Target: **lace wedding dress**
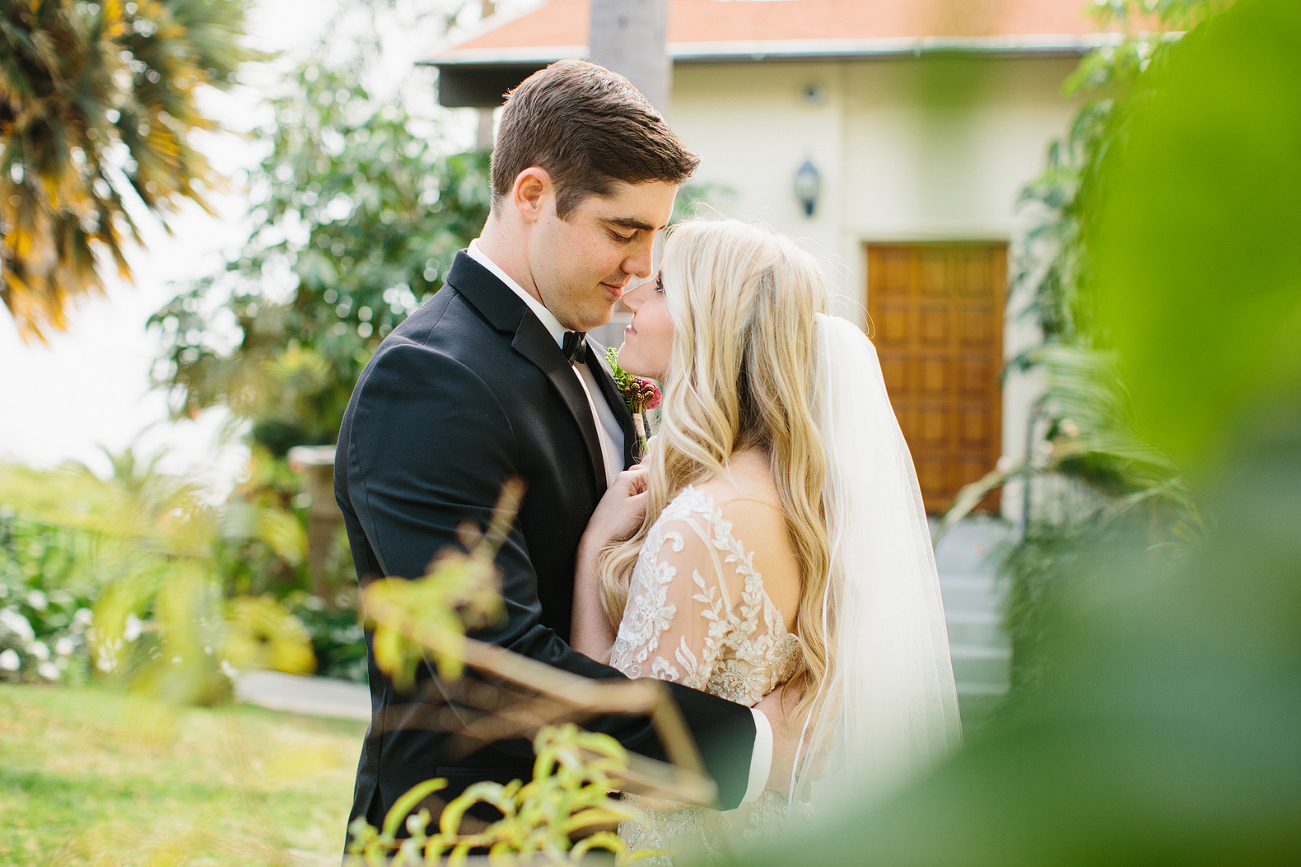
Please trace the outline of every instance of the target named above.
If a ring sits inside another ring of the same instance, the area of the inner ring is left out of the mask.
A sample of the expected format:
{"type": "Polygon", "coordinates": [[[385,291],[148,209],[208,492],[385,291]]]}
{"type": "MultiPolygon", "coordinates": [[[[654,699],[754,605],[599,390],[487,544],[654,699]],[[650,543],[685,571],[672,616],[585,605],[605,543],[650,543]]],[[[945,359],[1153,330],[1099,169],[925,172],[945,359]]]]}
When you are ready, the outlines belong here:
{"type": "MultiPolygon", "coordinates": [[[[650,677],[683,684],[750,707],[794,674],[800,654],[798,640],[785,629],[783,617],[764,589],[763,578],[753,565],[754,552],[733,535],[733,526],[723,512],[735,499],[716,504],[710,495],[688,486],[665,508],[648,533],[630,581],[627,606],[612,652],[611,665],[630,677],[650,677]]],[[[619,831],[631,851],[656,851],[681,855],[720,857],[783,827],[787,806],[780,795],[768,789],[754,801],[726,813],[629,795],[626,800],[646,814],[643,823],[624,822],[619,831]]],[[[671,865],[673,858],[666,855],[649,858],[646,864],[671,865]]]]}

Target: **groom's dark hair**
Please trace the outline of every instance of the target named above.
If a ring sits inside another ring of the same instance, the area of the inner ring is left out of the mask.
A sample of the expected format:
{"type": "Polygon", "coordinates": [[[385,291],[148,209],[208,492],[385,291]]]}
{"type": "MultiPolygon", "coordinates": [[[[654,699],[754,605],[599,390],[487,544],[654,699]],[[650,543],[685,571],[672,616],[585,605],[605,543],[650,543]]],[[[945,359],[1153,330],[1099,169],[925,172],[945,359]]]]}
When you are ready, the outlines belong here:
{"type": "Polygon", "coordinates": [[[519,173],[534,165],[548,172],[557,192],[557,215],[563,220],[587,195],[608,196],[615,180],[633,184],[658,181],[679,185],[692,176],[700,159],[686,149],[658,111],[625,77],[590,62],[563,59],[533,74],[507,95],[491,160],[491,177],[494,208],[508,196],[519,173]]]}

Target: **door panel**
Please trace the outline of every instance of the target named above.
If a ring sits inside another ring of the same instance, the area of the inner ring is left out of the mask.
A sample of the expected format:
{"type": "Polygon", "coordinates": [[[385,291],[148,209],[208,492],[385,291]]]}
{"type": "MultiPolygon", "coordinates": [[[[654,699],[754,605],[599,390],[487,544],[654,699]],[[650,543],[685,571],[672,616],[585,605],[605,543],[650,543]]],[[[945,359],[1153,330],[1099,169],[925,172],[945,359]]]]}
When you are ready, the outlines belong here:
{"type": "Polygon", "coordinates": [[[881,310],[879,316],[880,341],[884,347],[894,345],[907,346],[912,329],[909,322],[911,311],[907,302],[882,301],[881,310]]]}
{"type": "MultiPolygon", "coordinates": [[[[1007,274],[1006,244],[867,244],[867,299],[871,337],[877,346],[890,399],[911,450],[928,512],[946,511],[961,486],[977,480],[994,467],[1001,452],[1001,391],[997,377],[1002,366],[1003,311],[1007,274]]],[[[997,492],[981,503],[982,509],[998,509],[997,492]]]]}

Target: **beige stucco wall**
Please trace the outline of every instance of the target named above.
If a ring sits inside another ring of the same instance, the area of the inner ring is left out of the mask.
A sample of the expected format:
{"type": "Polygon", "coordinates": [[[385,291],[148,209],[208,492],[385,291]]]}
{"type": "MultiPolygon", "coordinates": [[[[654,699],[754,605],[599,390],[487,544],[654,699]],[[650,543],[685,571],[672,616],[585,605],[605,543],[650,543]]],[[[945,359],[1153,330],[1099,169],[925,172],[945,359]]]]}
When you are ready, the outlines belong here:
{"type": "MultiPolygon", "coordinates": [[[[822,62],[770,62],[680,65],[674,67],[670,123],[703,159],[696,180],[732,191],[713,199],[718,210],[760,222],[799,239],[819,255],[840,295],[835,312],[864,325],[866,278],[863,245],[873,241],[1014,240],[1028,217],[1015,208],[1021,188],[1041,170],[1049,140],[1064,133],[1074,107],[1061,96],[1062,84],[1078,62],[1071,58],[1006,58],[963,62],[907,59],[822,62]],[[822,173],[823,191],[816,215],[805,217],[792,192],[795,170],[807,157],[822,173]],[[821,95],[809,100],[810,89],[821,95]]],[[[1004,391],[1003,453],[1015,459],[1023,453],[1027,412],[1037,390],[1033,382],[1014,377],[1004,391]]],[[[1004,346],[1009,356],[1034,338],[1033,332],[1012,316],[1007,323],[1004,346]]],[[[1010,488],[1003,499],[1005,516],[1019,517],[1020,496],[1010,488]]]]}

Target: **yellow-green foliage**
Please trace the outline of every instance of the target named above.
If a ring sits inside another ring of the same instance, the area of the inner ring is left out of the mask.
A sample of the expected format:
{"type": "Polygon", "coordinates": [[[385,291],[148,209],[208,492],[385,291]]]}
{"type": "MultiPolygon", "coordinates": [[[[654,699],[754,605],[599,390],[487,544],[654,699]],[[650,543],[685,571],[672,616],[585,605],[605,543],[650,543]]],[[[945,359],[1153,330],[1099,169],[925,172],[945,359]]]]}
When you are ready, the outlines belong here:
{"type": "Polygon", "coordinates": [[[246,597],[229,600],[226,606],[226,632],[223,655],[236,669],[259,668],[301,674],[311,674],[315,669],[315,662],[308,634],[302,623],[270,597],[246,597]]]}
{"type": "Polygon", "coordinates": [[[464,551],[449,548],[439,553],[427,576],[418,580],[386,579],[371,582],[363,592],[365,610],[374,624],[373,646],[377,665],[390,676],[399,688],[409,688],[425,651],[431,652],[441,677],[455,679],[461,675],[465,629],[493,622],[503,611],[497,588],[497,575],[494,559],[511,526],[523,493],[522,482],[509,480],[503,490],[489,528],[484,534],[467,522],[460,528],[464,551]]]}
{"type": "MultiPolygon", "coordinates": [[[[208,703],[225,699],[230,689],[225,675],[219,672],[223,659],[238,667],[263,667],[308,674],[316,668],[310,641],[302,624],[273,600],[257,596],[222,600],[211,556],[220,515],[202,500],[200,488],[186,479],[160,472],[157,457],[144,462],[130,449],[109,454],[113,475],[103,480],[83,465],[69,464],[54,470],[42,470],[0,463],[0,500],[8,517],[0,562],[0,608],[13,609],[31,624],[36,639],[52,647],[65,637],[84,647],[94,671],[176,701],[208,703]],[[51,622],[46,630],[39,614],[62,611],[57,600],[70,594],[94,612],[93,630],[71,634],[68,625],[51,622]],[[48,555],[36,563],[16,527],[44,533],[43,541],[63,547],[55,564],[48,555]],[[39,611],[26,602],[36,590],[49,604],[39,611]]],[[[34,667],[38,660],[23,657],[24,669],[34,667]]]]}
{"type": "MultiPolygon", "coordinates": [[[[613,780],[627,769],[627,752],[609,735],[589,733],[569,725],[542,727],[536,737],[533,781],[516,780],[504,785],[488,781],[474,784],[443,808],[435,834],[428,833],[433,818],[426,809],[412,813],[425,797],[447,786],[445,780],[433,779],[417,785],[392,805],[380,830],[360,818],[351,826],[350,863],[357,865],[390,864],[397,865],[436,864],[445,856],[452,865],[463,863],[471,848],[489,850],[495,863],[512,864],[516,859],[543,856],[556,862],[580,859],[590,849],[605,849],[624,859],[624,845],[612,828],[619,821],[634,818],[630,809],[609,798],[613,780]],[[461,834],[460,825],[465,812],[476,803],[488,803],[503,813],[503,818],[477,833],[461,834]],[[571,847],[571,835],[591,830],[589,834],[571,847]],[[404,822],[408,839],[397,839],[404,822]]],[[[371,583],[363,593],[368,618],[373,622],[375,663],[401,688],[410,686],[426,652],[432,653],[440,677],[454,681],[462,675],[467,648],[465,626],[487,623],[500,614],[494,558],[511,525],[524,489],[515,479],[505,486],[490,527],[482,534],[469,525],[462,530],[463,551],[442,551],[426,577],[416,580],[392,579],[371,583]]]]}
{"type": "Polygon", "coordinates": [[[140,543],[155,551],[194,555],[205,554],[213,533],[215,513],[201,498],[202,489],[187,480],[158,471],[159,456],[143,462],[130,447],[119,453],[107,452],[113,471],[110,477],[102,480],[83,464],[69,463],[53,470],[42,470],[11,463],[0,463],[0,502],[6,510],[28,520],[140,543]]]}
{"type": "Polygon", "coordinates": [[[534,741],[535,757],[533,780],[526,784],[516,780],[504,785],[487,781],[472,785],[443,809],[435,833],[428,833],[432,818],[427,809],[408,815],[425,797],[447,785],[444,780],[431,780],[414,787],[392,806],[380,830],[358,817],[350,828],[354,838],[345,864],[355,867],[385,864],[394,867],[447,864],[453,867],[464,864],[471,849],[487,849],[492,864],[508,865],[541,856],[554,863],[578,863],[593,848],[612,852],[621,864],[644,857],[644,852],[628,858],[624,844],[612,828],[616,823],[637,818],[633,809],[609,797],[614,779],[627,769],[627,754],[619,743],[608,735],[584,732],[572,724],[542,727],[534,741]],[[462,834],[459,826],[466,812],[477,803],[489,804],[504,815],[478,833],[462,834]],[[410,838],[396,839],[404,818],[410,838]],[[571,843],[571,835],[590,832],[576,843],[571,843]]]}

